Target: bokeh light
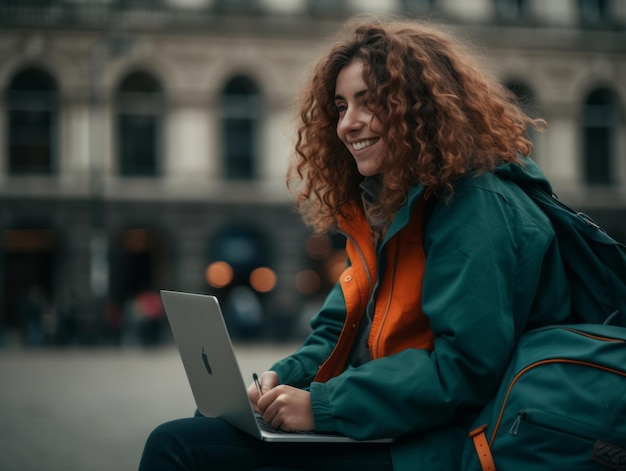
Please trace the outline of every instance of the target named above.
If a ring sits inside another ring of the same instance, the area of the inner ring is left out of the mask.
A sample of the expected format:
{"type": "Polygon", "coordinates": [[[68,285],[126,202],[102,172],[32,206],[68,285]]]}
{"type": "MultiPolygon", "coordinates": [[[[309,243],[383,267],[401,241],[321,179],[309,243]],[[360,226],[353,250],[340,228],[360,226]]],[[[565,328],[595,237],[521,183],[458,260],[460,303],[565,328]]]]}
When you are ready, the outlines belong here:
{"type": "Polygon", "coordinates": [[[258,292],[262,293],[266,293],[272,291],[276,285],[277,277],[274,271],[269,268],[265,267],[259,267],[252,271],[249,279],[251,287],[258,292]]]}
{"type": "Polygon", "coordinates": [[[318,273],[313,270],[309,269],[305,269],[296,274],[295,281],[295,287],[301,294],[306,295],[312,295],[316,293],[320,290],[322,284],[321,279],[318,273]]]}
{"type": "Polygon", "coordinates": [[[223,288],[231,283],[234,275],[232,267],[226,262],[222,261],[217,261],[210,264],[206,269],[205,276],[209,285],[215,288],[223,288]]]}
{"type": "Polygon", "coordinates": [[[333,283],[339,280],[340,276],[346,268],[346,256],[345,252],[341,251],[336,251],[325,263],[325,268],[328,279],[333,283]]]}
{"type": "Polygon", "coordinates": [[[308,238],[306,242],[305,248],[307,255],[311,258],[315,260],[321,260],[326,258],[330,256],[332,249],[332,243],[329,237],[322,235],[313,235],[308,238]]]}

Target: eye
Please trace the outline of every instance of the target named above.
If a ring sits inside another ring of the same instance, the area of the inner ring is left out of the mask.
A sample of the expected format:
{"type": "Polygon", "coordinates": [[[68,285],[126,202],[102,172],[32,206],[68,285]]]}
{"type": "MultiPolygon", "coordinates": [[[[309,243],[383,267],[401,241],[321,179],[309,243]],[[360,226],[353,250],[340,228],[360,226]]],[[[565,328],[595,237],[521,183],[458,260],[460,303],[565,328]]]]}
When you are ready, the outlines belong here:
{"type": "Polygon", "coordinates": [[[344,103],[336,103],[336,109],[337,111],[340,115],[344,113],[347,109],[347,105],[344,103]]]}
{"type": "Polygon", "coordinates": [[[360,103],[363,109],[369,112],[373,112],[374,106],[374,104],[372,100],[363,98],[360,103]]]}

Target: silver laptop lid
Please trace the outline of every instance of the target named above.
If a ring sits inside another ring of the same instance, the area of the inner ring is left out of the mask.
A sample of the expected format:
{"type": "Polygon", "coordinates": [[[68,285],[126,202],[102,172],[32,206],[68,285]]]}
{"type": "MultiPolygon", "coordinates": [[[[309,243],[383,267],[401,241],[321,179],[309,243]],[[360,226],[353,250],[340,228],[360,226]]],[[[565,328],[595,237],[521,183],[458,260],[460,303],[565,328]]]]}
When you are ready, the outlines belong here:
{"type": "Polygon", "coordinates": [[[260,434],[239,366],[234,354],[232,345],[217,298],[213,296],[162,290],[161,295],[175,341],[178,347],[197,407],[204,416],[222,418],[233,425],[260,438],[260,434]]]}

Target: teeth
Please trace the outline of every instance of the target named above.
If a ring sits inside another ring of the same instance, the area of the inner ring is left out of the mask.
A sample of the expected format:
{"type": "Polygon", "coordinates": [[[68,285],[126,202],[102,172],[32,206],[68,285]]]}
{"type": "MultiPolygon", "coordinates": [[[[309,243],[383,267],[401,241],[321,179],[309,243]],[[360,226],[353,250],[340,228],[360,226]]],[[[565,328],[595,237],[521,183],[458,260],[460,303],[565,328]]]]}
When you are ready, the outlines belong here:
{"type": "Polygon", "coordinates": [[[352,144],[353,149],[357,151],[370,146],[374,144],[377,140],[378,139],[367,139],[367,140],[356,142],[352,144]]]}

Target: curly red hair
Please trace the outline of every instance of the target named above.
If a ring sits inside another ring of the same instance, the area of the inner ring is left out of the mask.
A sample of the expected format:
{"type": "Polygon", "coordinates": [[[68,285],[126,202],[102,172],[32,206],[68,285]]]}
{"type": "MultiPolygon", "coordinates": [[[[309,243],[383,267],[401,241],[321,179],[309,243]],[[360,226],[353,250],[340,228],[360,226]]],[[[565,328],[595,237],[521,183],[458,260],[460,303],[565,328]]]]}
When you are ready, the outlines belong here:
{"type": "Polygon", "coordinates": [[[364,80],[369,88],[364,99],[383,125],[382,137],[388,150],[382,161],[383,186],[377,206],[372,209],[375,216],[390,219],[404,202],[409,188],[419,182],[427,188],[426,196],[452,194],[454,180],[470,172],[484,173],[505,162],[518,162],[520,154],[529,156],[533,147],[526,132],[529,126],[538,129],[544,126],[544,121],[529,117],[521,110],[514,94],[481,71],[463,44],[441,28],[413,21],[360,20],[348,22],[335,45],[316,64],[312,76],[301,97],[295,157],[288,172],[288,186],[296,195],[296,203],[306,223],[321,233],[334,227],[346,204],[361,201],[359,184],[362,180],[353,158],[337,136],[338,113],[334,99],[336,79],[340,70],[354,60],[362,60],[364,64],[364,80]]]}

